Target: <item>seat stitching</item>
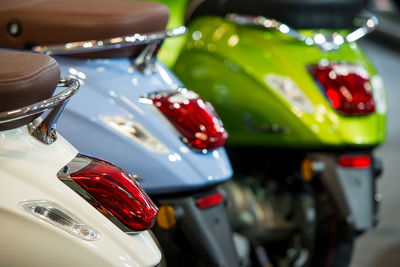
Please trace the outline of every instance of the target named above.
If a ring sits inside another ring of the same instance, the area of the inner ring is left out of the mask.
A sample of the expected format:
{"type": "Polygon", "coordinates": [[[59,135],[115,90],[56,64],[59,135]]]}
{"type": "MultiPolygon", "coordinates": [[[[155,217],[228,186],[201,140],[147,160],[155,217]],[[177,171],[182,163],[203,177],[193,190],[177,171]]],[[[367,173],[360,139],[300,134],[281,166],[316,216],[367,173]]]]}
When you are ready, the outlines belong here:
{"type": "Polygon", "coordinates": [[[9,79],[5,79],[1,80],[0,78],[0,84],[5,85],[9,85],[27,82],[32,80],[38,77],[43,73],[48,70],[59,67],[57,66],[59,65],[55,62],[53,62],[51,63],[46,65],[40,68],[36,72],[28,74],[22,77],[13,78],[9,79]]]}

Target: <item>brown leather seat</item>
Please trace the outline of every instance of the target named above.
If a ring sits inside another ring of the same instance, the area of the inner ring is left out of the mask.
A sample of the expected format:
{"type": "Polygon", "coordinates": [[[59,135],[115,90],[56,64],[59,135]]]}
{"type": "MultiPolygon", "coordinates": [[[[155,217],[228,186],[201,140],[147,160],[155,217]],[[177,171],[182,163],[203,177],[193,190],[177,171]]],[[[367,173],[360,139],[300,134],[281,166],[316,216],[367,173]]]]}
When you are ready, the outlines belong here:
{"type": "MultiPolygon", "coordinates": [[[[52,58],[48,56],[38,54],[18,52],[0,51],[0,112],[11,111],[46,99],[52,96],[60,78],[60,70],[57,62],[52,58]]],[[[40,115],[40,114],[7,123],[0,123],[0,130],[6,130],[18,127],[27,124],[40,115]]]]}
{"type": "MultiPolygon", "coordinates": [[[[9,0],[0,0],[0,46],[19,49],[28,49],[35,45],[61,44],[76,41],[97,40],[130,35],[137,33],[144,33],[160,31],[165,29],[169,14],[167,7],[159,3],[124,0],[9,0]]],[[[105,55],[110,57],[121,56],[131,56],[138,52],[136,48],[114,50],[113,55],[105,55]]],[[[98,53],[88,56],[105,56],[98,53]]]]}

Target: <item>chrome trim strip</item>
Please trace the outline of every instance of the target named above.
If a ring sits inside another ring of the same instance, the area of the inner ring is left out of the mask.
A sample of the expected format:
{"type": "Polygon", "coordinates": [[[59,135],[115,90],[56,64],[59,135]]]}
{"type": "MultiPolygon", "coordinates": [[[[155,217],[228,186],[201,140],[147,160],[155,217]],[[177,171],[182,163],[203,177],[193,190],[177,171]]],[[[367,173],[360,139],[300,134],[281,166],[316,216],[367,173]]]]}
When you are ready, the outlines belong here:
{"type": "Polygon", "coordinates": [[[57,86],[64,87],[68,87],[68,88],[56,95],[48,99],[14,110],[2,112],[0,114],[0,124],[9,122],[24,118],[52,109],[39,125],[33,125],[30,130],[31,134],[39,140],[47,144],[53,143],[57,137],[55,129],[57,121],[63,109],[71,96],[75,94],[79,88],[80,84],[76,79],[68,78],[61,78],[57,86]]]}
{"type": "Polygon", "coordinates": [[[182,86],[179,86],[175,88],[171,88],[163,89],[144,94],[140,97],[139,98],[139,102],[145,104],[153,104],[153,99],[157,97],[158,96],[166,96],[171,93],[185,93],[189,91],[191,91],[190,90],[182,86]]]}
{"type": "Polygon", "coordinates": [[[376,29],[379,23],[378,19],[373,15],[365,11],[364,13],[355,19],[357,28],[345,36],[343,36],[336,32],[330,35],[325,35],[318,33],[313,36],[306,36],[293,28],[285,24],[274,19],[261,16],[253,16],[237,14],[227,14],[226,16],[227,20],[240,25],[252,25],[262,27],[266,29],[273,29],[304,43],[308,45],[313,45],[318,47],[325,51],[329,51],[338,49],[343,44],[346,42],[354,42],[376,29]]]}
{"type": "Polygon", "coordinates": [[[66,43],[67,44],[62,44],[43,46],[36,46],[31,49],[35,52],[50,55],[60,55],[92,52],[123,48],[126,47],[142,45],[151,44],[158,41],[162,41],[166,38],[179,36],[185,34],[187,30],[186,26],[181,26],[175,29],[143,34],[137,33],[133,35],[129,36],[124,36],[111,38],[100,40],[90,40],[66,43]]]}
{"type": "Polygon", "coordinates": [[[305,41],[306,37],[294,29],[285,24],[278,21],[274,19],[261,16],[256,16],[244,15],[232,13],[226,15],[227,20],[235,23],[241,25],[250,25],[259,26],[268,29],[274,29],[280,31],[280,32],[300,41],[305,41]]]}

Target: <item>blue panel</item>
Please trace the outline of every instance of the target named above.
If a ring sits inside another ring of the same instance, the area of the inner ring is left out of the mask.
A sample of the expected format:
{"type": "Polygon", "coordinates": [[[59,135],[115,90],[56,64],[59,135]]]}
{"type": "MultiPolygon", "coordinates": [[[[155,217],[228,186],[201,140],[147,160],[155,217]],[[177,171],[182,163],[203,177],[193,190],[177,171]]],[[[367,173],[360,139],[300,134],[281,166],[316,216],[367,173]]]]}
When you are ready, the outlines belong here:
{"type": "Polygon", "coordinates": [[[150,75],[144,75],[133,69],[129,59],[125,58],[113,59],[79,59],[56,57],[61,67],[63,77],[76,77],[82,82],[81,90],[71,99],[61,117],[57,126],[60,133],[82,153],[89,154],[113,162],[131,173],[137,174],[142,178],[141,183],[145,190],[152,194],[175,192],[198,188],[229,179],[233,175],[229,160],[223,148],[206,153],[201,153],[190,149],[181,140],[169,122],[162,117],[153,106],[139,102],[139,98],[143,95],[157,91],[181,86],[181,82],[161,63],[157,62],[157,72],[150,75]],[[106,115],[115,115],[127,118],[142,126],[168,148],[168,153],[161,154],[150,150],[141,143],[120,133],[106,124],[101,118],[106,115]]]}

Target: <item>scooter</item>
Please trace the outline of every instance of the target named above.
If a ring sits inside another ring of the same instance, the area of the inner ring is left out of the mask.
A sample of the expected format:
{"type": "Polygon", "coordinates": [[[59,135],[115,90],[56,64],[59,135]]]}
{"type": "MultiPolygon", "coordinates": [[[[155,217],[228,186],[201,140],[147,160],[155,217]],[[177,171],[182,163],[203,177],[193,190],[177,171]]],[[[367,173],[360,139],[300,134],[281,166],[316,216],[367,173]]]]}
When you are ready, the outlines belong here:
{"type": "Polygon", "coordinates": [[[236,179],[227,186],[229,213],[234,231],[244,234],[253,245],[257,260],[262,265],[270,260],[275,266],[348,266],[350,259],[354,240],[359,234],[369,230],[378,222],[377,205],[382,196],[376,192],[376,179],[382,171],[382,163],[373,154],[374,149],[385,140],[387,105],[382,79],[357,44],[357,40],[377,28],[378,20],[367,14],[356,17],[363,6],[363,1],[248,1],[231,1],[165,1],[171,8],[170,26],[187,24],[190,32],[177,43],[165,43],[160,54],[184,83],[214,105],[230,134],[227,148],[234,167],[236,179]]]}
{"type": "Polygon", "coordinates": [[[82,155],[56,131],[56,123],[63,109],[69,100],[78,90],[79,82],[74,79],[60,79],[60,72],[57,62],[48,56],[29,53],[0,51],[0,159],[0,171],[2,192],[0,196],[0,246],[0,266],[157,266],[161,259],[161,253],[148,229],[154,224],[158,209],[135,181],[123,170],[105,161],[82,155]],[[56,86],[65,87],[63,91],[52,96],[56,86]],[[43,119],[39,117],[44,111],[48,111],[43,119]],[[122,204],[120,200],[129,200],[122,204]]]}
{"type": "Polygon", "coordinates": [[[67,106],[58,124],[59,131],[75,146],[84,153],[92,154],[116,163],[132,174],[160,207],[154,232],[161,244],[168,266],[202,266],[206,265],[237,266],[236,254],[225,208],[224,196],[217,187],[233,175],[228,157],[223,147],[228,134],[210,104],[200,99],[198,95],[184,88],[181,83],[156,57],[158,49],[164,39],[184,33],[185,28],[179,28],[169,31],[164,30],[169,16],[167,8],[157,3],[116,1],[85,1],[84,7],[77,1],[67,2],[52,0],[3,8],[0,16],[2,25],[8,25],[7,37],[1,38],[0,46],[11,48],[26,49],[54,56],[60,64],[62,75],[78,79],[85,88],[67,106]]]}

